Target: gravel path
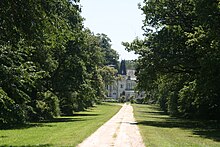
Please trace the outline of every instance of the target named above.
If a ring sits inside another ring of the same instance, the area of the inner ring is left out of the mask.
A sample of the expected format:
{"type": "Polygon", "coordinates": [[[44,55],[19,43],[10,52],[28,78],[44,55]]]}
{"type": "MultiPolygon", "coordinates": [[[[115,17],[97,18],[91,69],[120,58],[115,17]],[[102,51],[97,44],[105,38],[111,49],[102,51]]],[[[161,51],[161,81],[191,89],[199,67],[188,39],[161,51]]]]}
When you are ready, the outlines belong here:
{"type": "Polygon", "coordinates": [[[133,115],[133,107],[129,104],[124,104],[123,106],[118,113],[114,116],[89,137],[80,144],[79,143],[78,147],[145,147],[142,138],[140,134],[133,115]]]}

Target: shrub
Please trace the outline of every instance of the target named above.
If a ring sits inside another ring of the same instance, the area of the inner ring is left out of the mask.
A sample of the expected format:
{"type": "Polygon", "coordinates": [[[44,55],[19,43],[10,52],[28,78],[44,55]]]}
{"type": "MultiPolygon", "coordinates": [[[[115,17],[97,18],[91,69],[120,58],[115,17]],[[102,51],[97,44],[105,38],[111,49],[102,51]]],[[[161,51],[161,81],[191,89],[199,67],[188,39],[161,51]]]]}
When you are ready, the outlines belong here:
{"type": "Polygon", "coordinates": [[[121,96],[119,99],[119,102],[122,103],[126,102],[126,100],[125,96],[121,96]]]}
{"type": "Polygon", "coordinates": [[[136,97],[132,96],[129,98],[129,100],[132,104],[135,103],[134,98],[136,97]]]}
{"type": "Polygon", "coordinates": [[[34,120],[44,120],[51,119],[60,115],[59,101],[57,96],[53,93],[51,91],[48,91],[44,92],[40,92],[38,93],[38,97],[36,101],[35,100],[35,105],[33,109],[30,110],[32,110],[32,114],[30,116],[31,118],[29,119],[34,120]]]}
{"type": "Polygon", "coordinates": [[[189,82],[187,86],[186,84],[179,92],[179,99],[178,103],[179,105],[178,109],[180,113],[186,117],[192,117],[190,116],[195,115],[196,111],[196,96],[197,98],[196,93],[196,81],[192,81],[194,82],[189,82]]]}
{"type": "Polygon", "coordinates": [[[9,126],[11,125],[25,123],[26,119],[26,113],[25,106],[20,104],[16,104],[14,100],[13,101],[1,87],[0,90],[0,111],[1,109],[0,116],[0,126],[1,128],[7,126],[5,125],[9,126]]]}

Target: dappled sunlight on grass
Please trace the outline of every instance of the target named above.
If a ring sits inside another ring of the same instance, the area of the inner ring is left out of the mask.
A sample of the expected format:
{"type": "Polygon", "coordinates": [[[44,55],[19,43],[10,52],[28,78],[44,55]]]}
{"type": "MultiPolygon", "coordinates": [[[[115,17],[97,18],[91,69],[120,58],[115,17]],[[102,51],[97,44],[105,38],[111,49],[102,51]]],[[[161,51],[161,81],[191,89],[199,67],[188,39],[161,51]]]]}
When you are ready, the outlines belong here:
{"type": "Polygon", "coordinates": [[[91,134],[114,115],[117,113],[121,106],[113,104],[104,104],[102,105],[98,105],[87,110],[83,112],[77,112],[72,116],[59,117],[49,121],[43,121],[36,123],[32,123],[24,125],[16,126],[11,128],[7,128],[3,130],[0,130],[0,146],[20,147],[24,146],[31,147],[40,146],[44,147],[51,146],[75,146],[78,144],[91,134]]]}
{"type": "Polygon", "coordinates": [[[134,107],[135,117],[146,145],[149,146],[205,146],[220,146],[220,123],[217,121],[212,121],[190,120],[171,117],[160,111],[156,105],[136,105],[135,103],[134,107]]]}

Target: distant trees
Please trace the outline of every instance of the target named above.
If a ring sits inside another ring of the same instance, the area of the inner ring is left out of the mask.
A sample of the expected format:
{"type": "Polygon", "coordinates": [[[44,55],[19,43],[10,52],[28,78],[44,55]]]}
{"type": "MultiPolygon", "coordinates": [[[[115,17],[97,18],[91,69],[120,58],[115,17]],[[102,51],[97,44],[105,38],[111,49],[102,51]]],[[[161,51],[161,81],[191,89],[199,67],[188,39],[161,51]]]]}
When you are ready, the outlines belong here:
{"type": "Polygon", "coordinates": [[[111,66],[118,70],[119,69],[118,64],[119,55],[115,50],[111,48],[111,46],[110,42],[111,42],[110,38],[108,38],[108,36],[104,34],[97,34],[97,35],[99,39],[99,44],[102,49],[102,53],[104,57],[104,65],[109,66],[111,66]]]}
{"type": "Polygon", "coordinates": [[[74,111],[79,111],[91,106],[103,99],[105,93],[103,76],[101,71],[107,63],[116,64],[119,55],[112,49],[106,35],[95,35],[89,30],[84,28],[82,22],[84,21],[80,15],[80,7],[77,1],[59,0],[44,1],[34,0],[19,0],[15,1],[9,0],[2,0],[0,4],[0,71],[0,127],[2,127],[34,120],[36,121],[55,117],[59,115],[72,115],[74,111]],[[106,46],[101,43],[104,39],[106,46]]]}
{"type": "Polygon", "coordinates": [[[142,8],[145,18],[143,29],[145,30],[145,40],[140,40],[136,39],[131,43],[124,43],[128,50],[133,50],[140,55],[138,60],[137,71],[138,85],[139,89],[145,90],[146,94],[149,99],[157,99],[162,109],[173,115],[195,118],[200,118],[219,119],[220,107],[220,61],[220,40],[219,36],[220,30],[218,26],[220,22],[220,3],[216,0],[185,0],[181,1],[173,0],[147,0],[142,8]]]}
{"type": "Polygon", "coordinates": [[[125,60],[126,68],[131,70],[135,70],[136,68],[136,60],[125,60]]]}

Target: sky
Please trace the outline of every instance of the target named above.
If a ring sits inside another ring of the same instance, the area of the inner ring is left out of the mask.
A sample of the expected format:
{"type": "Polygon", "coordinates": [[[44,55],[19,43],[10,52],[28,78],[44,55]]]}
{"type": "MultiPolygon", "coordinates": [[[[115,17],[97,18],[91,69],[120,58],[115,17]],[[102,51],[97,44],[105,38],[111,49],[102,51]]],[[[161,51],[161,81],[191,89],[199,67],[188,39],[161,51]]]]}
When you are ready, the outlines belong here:
{"type": "Polygon", "coordinates": [[[121,42],[132,42],[136,37],[143,38],[142,35],[144,33],[142,29],[141,28],[143,24],[144,16],[143,17],[142,12],[138,7],[138,3],[140,3],[144,0],[80,0],[80,4],[82,7],[82,15],[85,19],[84,23],[85,27],[89,28],[90,30],[96,34],[99,33],[103,33],[107,35],[111,40],[112,48],[116,50],[119,54],[120,55],[119,60],[130,60],[137,59],[139,55],[136,55],[132,52],[127,52],[121,42]]]}

